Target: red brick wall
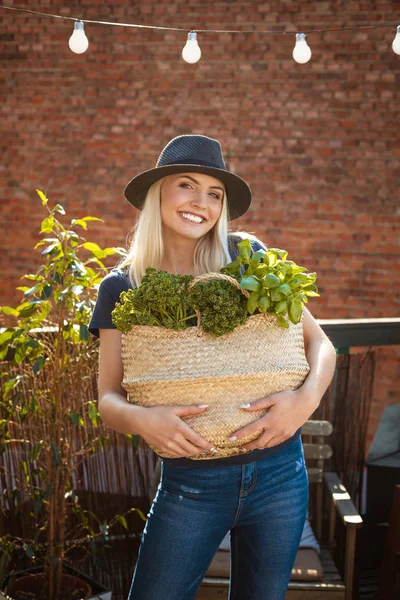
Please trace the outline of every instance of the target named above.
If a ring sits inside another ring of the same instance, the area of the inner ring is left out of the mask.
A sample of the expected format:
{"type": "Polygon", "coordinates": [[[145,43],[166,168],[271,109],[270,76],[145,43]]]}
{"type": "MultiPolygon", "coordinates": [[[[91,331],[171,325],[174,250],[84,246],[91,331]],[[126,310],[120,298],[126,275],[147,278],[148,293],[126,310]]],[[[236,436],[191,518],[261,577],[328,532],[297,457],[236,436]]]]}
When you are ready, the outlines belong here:
{"type": "MultiPolygon", "coordinates": [[[[74,55],[67,46],[74,22],[0,9],[2,151],[1,204],[1,249],[3,276],[0,281],[0,302],[5,305],[18,300],[14,288],[21,284],[19,276],[38,267],[41,255],[34,249],[43,212],[35,188],[45,191],[52,202],[61,202],[70,218],[88,214],[104,217],[104,225],[91,224],[91,237],[101,245],[122,245],[137,213],[123,198],[123,188],[132,176],[154,166],[162,147],[174,136],[185,133],[201,133],[220,139],[228,164],[250,183],[254,198],[252,209],[232,226],[256,232],[266,243],[288,249],[289,258],[317,273],[321,298],[311,300],[308,306],[316,318],[366,318],[399,316],[400,300],[400,137],[400,58],[390,49],[400,17],[399,2],[281,2],[251,2],[179,0],[169,2],[113,0],[103,4],[90,0],[71,3],[40,0],[29,3],[29,9],[81,18],[187,28],[296,31],[385,23],[393,24],[377,29],[309,34],[307,40],[314,54],[307,65],[296,64],[291,57],[295,35],[198,34],[203,56],[197,65],[186,64],[179,55],[188,35],[184,32],[169,32],[91,24],[84,26],[91,45],[85,55],[74,55]]],[[[394,377],[398,376],[400,355],[397,347],[381,353],[386,383],[378,389],[373,414],[381,412],[384,404],[400,402],[394,377]]]]}

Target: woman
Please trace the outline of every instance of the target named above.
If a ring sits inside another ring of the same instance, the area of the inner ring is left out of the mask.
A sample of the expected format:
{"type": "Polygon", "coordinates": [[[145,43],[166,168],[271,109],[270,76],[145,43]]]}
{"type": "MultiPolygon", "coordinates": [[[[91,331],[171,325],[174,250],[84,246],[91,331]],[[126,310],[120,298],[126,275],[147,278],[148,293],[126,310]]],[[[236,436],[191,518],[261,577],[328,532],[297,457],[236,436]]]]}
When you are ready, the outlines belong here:
{"type": "Polygon", "coordinates": [[[99,381],[99,412],[106,425],[121,433],[139,434],[145,441],[174,457],[162,460],[161,481],[147,519],[128,600],[193,600],[210,563],[226,533],[231,530],[231,569],[230,600],[283,600],[291,574],[306,516],[308,500],[308,482],[300,433],[301,427],[316,409],[334,374],[336,359],[335,349],[308,310],[304,308],[304,345],[310,371],[303,385],[296,390],[285,391],[258,400],[242,410],[270,409],[262,418],[234,433],[238,439],[261,429],[262,433],[257,439],[243,446],[242,455],[211,459],[193,461],[190,456],[212,449],[211,443],[196,433],[182,420],[182,416],[197,414],[207,410],[203,405],[144,407],[128,404],[122,385],[121,334],[112,324],[111,313],[122,291],[139,284],[148,265],[174,273],[195,275],[218,270],[233,260],[238,253],[236,245],[243,235],[250,238],[254,251],[264,247],[257,239],[247,234],[228,234],[228,221],[244,214],[251,204],[251,192],[246,182],[226,169],[220,144],[217,140],[201,135],[183,135],[172,139],[162,151],[155,168],[133,177],[125,189],[125,197],[141,211],[127,258],[103,279],[89,330],[100,338],[99,381]]]}

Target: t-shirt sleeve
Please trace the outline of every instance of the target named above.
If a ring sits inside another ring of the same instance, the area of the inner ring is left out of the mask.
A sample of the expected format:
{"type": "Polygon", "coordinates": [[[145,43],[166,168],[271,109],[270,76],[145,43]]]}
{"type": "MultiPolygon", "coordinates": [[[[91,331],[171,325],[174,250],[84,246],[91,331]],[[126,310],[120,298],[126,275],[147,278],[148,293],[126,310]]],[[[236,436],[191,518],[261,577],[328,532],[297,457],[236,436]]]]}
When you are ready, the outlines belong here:
{"type": "Polygon", "coordinates": [[[90,333],[99,338],[99,329],[117,329],[112,321],[111,314],[116,304],[119,300],[122,291],[126,291],[132,287],[127,279],[122,274],[112,271],[104,277],[99,286],[97,298],[88,328],[90,333]]]}
{"type": "Polygon", "coordinates": [[[262,250],[267,251],[269,247],[258,239],[258,238],[253,237],[250,241],[253,252],[258,252],[256,251],[262,250]]]}
{"type": "Polygon", "coordinates": [[[261,250],[268,251],[269,246],[265,244],[255,236],[249,233],[240,231],[238,232],[230,233],[228,237],[231,256],[233,260],[239,255],[237,244],[244,239],[249,239],[252,250],[254,252],[261,250]]]}

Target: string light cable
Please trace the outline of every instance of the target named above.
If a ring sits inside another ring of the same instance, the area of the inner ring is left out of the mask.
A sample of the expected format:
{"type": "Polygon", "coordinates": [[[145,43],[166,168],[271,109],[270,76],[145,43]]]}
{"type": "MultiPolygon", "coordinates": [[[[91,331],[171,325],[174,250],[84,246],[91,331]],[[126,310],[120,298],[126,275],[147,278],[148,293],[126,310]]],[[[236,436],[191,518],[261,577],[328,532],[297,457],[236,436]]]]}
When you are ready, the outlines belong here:
{"type": "Polygon", "coordinates": [[[197,63],[201,57],[201,50],[197,40],[197,34],[218,33],[227,33],[285,35],[295,34],[295,45],[292,52],[292,56],[295,62],[302,64],[308,63],[312,55],[312,51],[306,40],[307,34],[314,33],[366,29],[371,29],[392,27],[396,28],[396,34],[392,44],[392,49],[395,54],[400,56],[400,25],[387,24],[354,26],[348,27],[312,30],[307,32],[289,31],[259,30],[213,30],[209,29],[205,30],[195,29],[190,30],[182,28],[126,23],[111,22],[83,19],[62,15],[57,15],[20,8],[0,5],[1,8],[34,14],[41,16],[71,20],[75,22],[73,32],[69,39],[68,44],[71,51],[77,54],[82,54],[89,48],[89,41],[86,35],[84,27],[85,23],[138,28],[182,32],[187,33],[187,40],[185,45],[182,50],[181,55],[184,61],[191,64],[197,63]]]}

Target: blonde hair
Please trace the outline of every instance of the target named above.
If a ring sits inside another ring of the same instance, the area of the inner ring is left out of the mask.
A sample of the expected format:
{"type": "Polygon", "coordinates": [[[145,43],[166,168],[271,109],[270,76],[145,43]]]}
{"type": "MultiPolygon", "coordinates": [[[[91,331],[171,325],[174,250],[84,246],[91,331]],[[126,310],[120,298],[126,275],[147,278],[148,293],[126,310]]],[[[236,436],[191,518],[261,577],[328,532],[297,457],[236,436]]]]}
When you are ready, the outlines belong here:
{"type": "MultiPolygon", "coordinates": [[[[148,189],[140,215],[129,236],[131,240],[126,255],[116,266],[120,268],[129,267],[128,274],[131,285],[135,287],[140,285],[147,267],[160,268],[164,249],[162,232],[161,203],[161,185],[164,177],[153,183],[148,189]]],[[[229,213],[226,192],[224,192],[220,217],[212,229],[199,239],[194,252],[194,274],[197,275],[209,272],[218,271],[232,260],[230,255],[228,243],[228,229],[229,213]]]]}

